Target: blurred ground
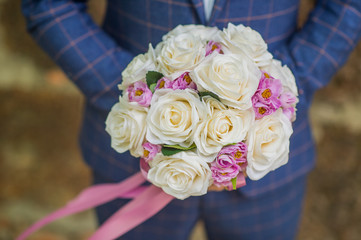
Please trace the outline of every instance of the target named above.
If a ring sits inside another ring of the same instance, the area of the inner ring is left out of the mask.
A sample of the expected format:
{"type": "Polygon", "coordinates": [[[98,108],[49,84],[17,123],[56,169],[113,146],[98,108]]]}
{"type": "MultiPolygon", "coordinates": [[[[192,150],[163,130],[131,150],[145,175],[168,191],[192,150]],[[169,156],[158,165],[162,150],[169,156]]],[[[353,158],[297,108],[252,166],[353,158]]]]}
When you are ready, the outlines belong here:
{"type": "MultiPolygon", "coordinates": [[[[89,171],[81,159],[77,144],[77,133],[80,125],[83,98],[77,90],[38,48],[24,31],[24,25],[19,9],[19,0],[0,0],[0,240],[12,239],[31,223],[64,204],[90,183],[89,171]]],[[[298,239],[307,240],[356,240],[361,239],[361,97],[361,45],[360,43],[344,68],[337,74],[328,87],[317,93],[311,110],[312,122],[318,150],[317,166],[309,178],[305,209],[298,239]]],[[[34,235],[31,239],[57,240],[64,239],[85,239],[95,228],[95,220],[91,211],[55,222],[34,235]]],[[[314,1],[303,1],[300,21],[303,22],[314,1]]],[[[200,222],[191,239],[205,239],[200,222]]],[[[104,8],[103,1],[90,1],[92,11],[104,8]]],[[[102,19],[99,14],[94,14],[98,22],[102,19]]]]}

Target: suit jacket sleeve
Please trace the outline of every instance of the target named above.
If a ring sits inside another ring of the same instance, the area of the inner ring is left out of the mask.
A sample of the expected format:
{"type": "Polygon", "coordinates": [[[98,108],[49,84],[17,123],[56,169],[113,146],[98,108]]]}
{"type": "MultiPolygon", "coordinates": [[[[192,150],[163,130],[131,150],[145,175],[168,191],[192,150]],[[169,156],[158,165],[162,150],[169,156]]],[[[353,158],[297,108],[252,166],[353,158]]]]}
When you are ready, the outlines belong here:
{"type": "Polygon", "coordinates": [[[86,12],[86,0],[22,0],[22,10],[27,22],[27,29],[38,43],[64,71],[67,75],[79,88],[85,96],[87,101],[99,108],[105,110],[109,110],[113,104],[117,101],[119,94],[117,87],[121,80],[121,73],[133,57],[130,53],[118,46],[115,41],[111,38],[97,26],[86,12]]]}
{"type": "Polygon", "coordinates": [[[296,76],[300,94],[300,101],[306,105],[310,104],[313,94],[316,90],[326,85],[339,68],[344,64],[351,52],[357,44],[361,35],[361,0],[319,0],[305,25],[295,34],[288,43],[275,51],[276,58],[280,59],[291,68],[296,76]]]}

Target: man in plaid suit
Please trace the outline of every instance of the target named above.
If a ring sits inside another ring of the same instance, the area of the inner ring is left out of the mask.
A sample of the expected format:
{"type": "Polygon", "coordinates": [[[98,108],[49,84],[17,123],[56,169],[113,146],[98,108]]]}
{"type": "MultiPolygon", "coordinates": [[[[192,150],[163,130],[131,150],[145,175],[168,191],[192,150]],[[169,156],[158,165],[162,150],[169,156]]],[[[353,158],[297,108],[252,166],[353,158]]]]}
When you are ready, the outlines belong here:
{"type": "MultiPolygon", "coordinates": [[[[104,123],[111,106],[118,100],[119,93],[117,86],[121,81],[121,73],[134,56],[147,50],[149,41],[155,46],[162,38],[160,37],[179,24],[201,24],[221,28],[226,27],[228,22],[247,25],[260,32],[274,56],[290,67],[296,76],[300,100],[292,138],[289,163],[258,181],[247,181],[247,185],[239,190],[230,192],[213,192],[201,197],[192,197],[183,201],[175,200],[155,216],[125,235],[122,239],[186,239],[198,219],[204,220],[209,239],[293,239],[296,233],[303,199],[306,175],[314,166],[314,147],[308,117],[308,111],[314,92],[327,84],[336,71],[341,67],[361,37],[361,0],[319,0],[302,29],[297,29],[297,16],[300,0],[216,0],[208,20],[205,15],[203,0],[109,0],[103,27],[97,26],[86,12],[86,0],[23,0],[23,12],[27,20],[28,29],[35,39],[85,95],[86,99],[83,127],[79,138],[84,158],[94,172],[94,183],[114,182],[120,181],[139,170],[139,162],[128,153],[118,154],[110,146],[110,138],[106,133],[104,123]]],[[[122,205],[126,200],[116,200],[97,209],[100,224],[122,205]]]]}

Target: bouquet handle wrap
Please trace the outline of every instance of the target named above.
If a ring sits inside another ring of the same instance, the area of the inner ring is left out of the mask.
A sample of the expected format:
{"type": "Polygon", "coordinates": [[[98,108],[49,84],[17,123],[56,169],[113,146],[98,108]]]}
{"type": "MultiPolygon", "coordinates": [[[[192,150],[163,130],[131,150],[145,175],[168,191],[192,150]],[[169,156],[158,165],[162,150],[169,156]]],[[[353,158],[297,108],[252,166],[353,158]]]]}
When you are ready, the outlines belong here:
{"type": "Polygon", "coordinates": [[[134,228],[157,213],[175,198],[165,193],[161,189],[154,186],[139,186],[146,181],[146,169],[143,169],[141,160],[141,171],[131,176],[120,183],[108,184],[103,184],[92,186],[82,191],[75,199],[71,200],[68,204],[36,222],[21,234],[16,240],[23,240],[42,227],[58,219],[93,208],[108,202],[117,198],[135,198],[121,208],[106,221],[90,238],[93,240],[104,240],[117,238],[134,228]]]}

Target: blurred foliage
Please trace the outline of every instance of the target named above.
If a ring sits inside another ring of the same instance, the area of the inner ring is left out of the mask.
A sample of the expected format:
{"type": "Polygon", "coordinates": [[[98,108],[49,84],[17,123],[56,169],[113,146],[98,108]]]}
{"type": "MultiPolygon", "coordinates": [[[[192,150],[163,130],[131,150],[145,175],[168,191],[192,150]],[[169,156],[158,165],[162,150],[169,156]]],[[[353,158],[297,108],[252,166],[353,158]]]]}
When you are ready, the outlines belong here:
{"type": "Polygon", "coordinates": [[[40,66],[46,68],[50,68],[55,66],[48,56],[40,48],[30,36],[26,30],[25,21],[21,11],[21,0],[6,0],[2,3],[2,7],[0,9],[0,23],[3,29],[5,38],[4,38],[7,48],[14,54],[22,54],[30,57],[40,66]]]}

